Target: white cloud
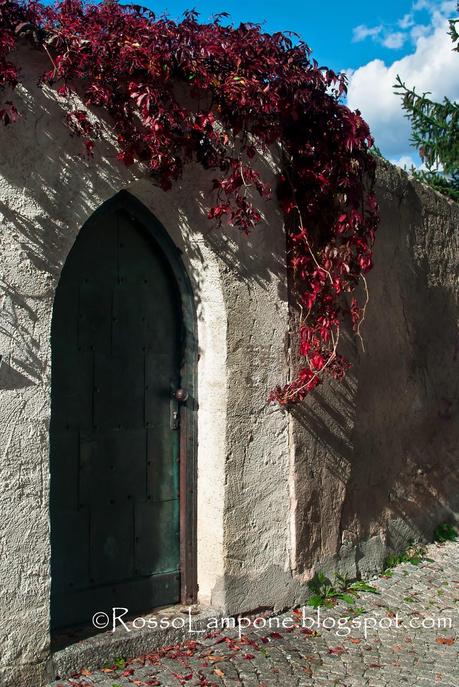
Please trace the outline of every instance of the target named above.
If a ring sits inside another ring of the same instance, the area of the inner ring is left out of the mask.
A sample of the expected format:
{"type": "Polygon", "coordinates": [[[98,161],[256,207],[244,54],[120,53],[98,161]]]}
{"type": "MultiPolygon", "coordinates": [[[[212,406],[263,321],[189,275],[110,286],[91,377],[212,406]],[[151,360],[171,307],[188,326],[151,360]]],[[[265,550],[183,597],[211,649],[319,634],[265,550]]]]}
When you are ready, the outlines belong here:
{"type": "Polygon", "coordinates": [[[422,36],[428,35],[431,31],[431,26],[421,24],[417,24],[411,28],[410,35],[412,40],[416,45],[417,40],[422,36]]]}
{"type": "Polygon", "coordinates": [[[410,172],[414,166],[417,170],[425,167],[417,161],[413,156],[409,155],[403,155],[399,158],[390,158],[390,162],[410,172]]]}
{"type": "Polygon", "coordinates": [[[413,5],[413,11],[420,11],[424,9],[430,9],[431,7],[431,2],[428,1],[430,0],[417,0],[413,5]]]}
{"type": "Polygon", "coordinates": [[[413,5],[412,9],[415,12],[423,10],[426,10],[432,13],[435,11],[438,11],[443,14],[454,13],[456,9],[457,5],[457,0],[443,0],[439,3],[438,0],[417,0],[413,5]]]}
{"type": "Polygon", "coordinates": [[[409,143],[411,129],[409,121],[405,118],[401,106],[401,98],[394,93],[393,87],[397,74],[409,86],[415,86],[419,93],[430,91],[434,100],[441,100],[445,95],[453,100],[459,100],[459,54],[453,51],[448,29],[447,15],[451,16],[450,11],[444,12],[445,7],[450,7],[451,3],[447,2],[442,4],[433,11],[432,22],[427,35],[419,35],[416,39],[414,52],[388,65],[378,58],[352,72],[349,77],[348,104],[353,109],[359,109],[369,123],[377,145],[385,156],[399,160],[403,156],[411,156],[415,154],[409,143]]]}
{"type": "Polygon", "coordinates": [[[362,24],[353,29],[352,42],[359,42],[369,39],[389,49],[397,50],[403,47],[408,39],[415,45],[420,37],[428,34],[436,27],[444,23],[445,17],[453,15],[457,7],[457,0],[418,0],[412,4],[411,11],[407,13],[394,24],[382,24],[372,27],[362,24]],[[430,24],[428,25],[417,22],[419,11],[430,14],[430,24]]]}
{"type": "Polygon", "coordinates": [[[398,24],[401,29],[407,29],[411,27],[415,23],[414,20],[412,13],[407,13],[409,14],[405,14],[403,18],[399,20],[398,24]]]}
{"type": "Polygon", "coordinates": [[[438,11],[444,14],[450,13],[454,13],[457,7],[457,0],[443,0],[439,2],[438,0],[418,0],[412,4],[412,11],[415,12],[426,10],[431,13],[438,11]]]}
{"type": "Polygon", "coordinates": [[[382,44],[386,47],[390,49],[397,49],[401,48],[404,44],[406,39],[406,34],[399,32],[393,32],[395,33],[390,33],[385,36],[382,41],[382,44]]]}
{"type": "Polygon", "coordinates": [[[365,25],[359,25],[353,29],[353,35],[352,42],[360,42],[368,38],[373,38],[377,36],[382,30],[382,25],[377,26],[373,27],[369,27],[365,25]]]}
{"type": "Polygon", "coordinates": [[[369,38],[376,42],[378,42],[390,49],[399,49],[405,42],[407,35],[401,32],[390,32],[386,30],[383,25],[371,27],[364,25],[359,25],[353,29],[352,43],[361,42],[369,38]]]}

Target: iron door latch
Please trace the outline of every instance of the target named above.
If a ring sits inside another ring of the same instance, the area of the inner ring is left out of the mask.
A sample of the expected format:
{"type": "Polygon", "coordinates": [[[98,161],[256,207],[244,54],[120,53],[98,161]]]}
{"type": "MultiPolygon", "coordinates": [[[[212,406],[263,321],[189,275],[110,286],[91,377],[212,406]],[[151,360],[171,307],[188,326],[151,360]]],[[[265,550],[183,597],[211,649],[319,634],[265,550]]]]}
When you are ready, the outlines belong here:
{"type": "Polygon", "coordinates": [[[171,393],[170,406],[170,429],[175,430],[179,429],[180,414],[179,409],[179,404],[185,402],[188,398],[188,392],[182,388],[173,389],[171,393]]]}

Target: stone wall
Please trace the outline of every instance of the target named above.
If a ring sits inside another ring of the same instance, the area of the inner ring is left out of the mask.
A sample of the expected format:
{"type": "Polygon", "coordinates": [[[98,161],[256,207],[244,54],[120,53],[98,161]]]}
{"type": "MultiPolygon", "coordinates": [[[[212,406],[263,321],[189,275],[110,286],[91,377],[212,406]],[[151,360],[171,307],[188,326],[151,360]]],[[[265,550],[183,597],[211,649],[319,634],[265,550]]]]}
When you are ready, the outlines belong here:
{"type": "MultiPolygon", "coordinates": [[[[169,193],[159,190],[140,170],[119,165],[108,127],[92,161],[85,158],[81,139],[72,138],[64,124],[65,102],[50,90],[36,85],[46,65],[40,54],[25,48],[20,58],[25,80],[14,97],[22,116],[14,126],[0,129],[0,354],[4,357],[0,373],[0,611],[0,685],[36,687],[46,678],[50,654],[49,608],[50,586],[49,485],[50,329],[54,295],[62,267],[81,226],[104,201],[126,188],[158,218],[180,250],[194,290],[198,325],[198,575],[200,603],[230,610],[292,602],[294,582],[289,569],[289,481],[288,418],[266,405],[269,389],[287,377],[285,345],[288,317],[282,221],[274,202],[266,206],[264,227],[247,239],[237,230],[222,232],[211,228],[206,216],[213,175],[191,167],[169,193]]],[[[274,174],[274,163],[265,164],[267,177],[274,174]]]]}
{"type": "MultiPolygon", "coordinates": [[[[198,575],[200,603],[232,614],[262,607],[287,607],[305,599],[305,581],[316,567],[340,567],[364,573],[381,567],[387,546],[400,547],[412,534],[430,536],[436,523],[449,517],[457,506],[457,231],[459,207],[414,183],[393,167],[381,165],[378,185],[383,220],[376,247],[374,271],[368,276],[371,298],[363,331],[366,353],[360,353],[351,334],[343,336],[343,349],[355,364],[344,384],[323,386],[292,416],[265,403],[270,389],[289,375],[289,314],[282,218],[274,201],[264,206],[266,222],[247,238],[235,231],[211,229],[205,214],[213,175],[190,167],[170,192],[159,191],[138,169],[119,165],[108,126],[92,160],[85,159],[81,140],[71,138],[64,124],[65,102],[50,90],[37,88],[38,77],[47,67],[39,53],[24,49],[21,59],[25,81],[14,96],[22,118],[13,126],[0,130],[0,348],[4,363],[0,369],[0,686],[37,687],[50,677],[49,580],[49,508],[50,328],[54,295],[64,261],[82,225],[104,201],[126,188],[160,220],[180,250],[194,290],[198,324],[198,575]]],[[[275,161],[260,161],[268,178],[275,174],[275,161]]]]}
{"type": "Polygon", "coordinates": [[[369,573],[382,568],[388,550],[399,550],[411,538],[431,538],[437,523],[455,518],[459,509],[459,342],[457,329],[459,290],[458,249],[459,205],[408,178],[407,174],[387,163],[379,163],[377,189],[382,219],[375,247],[375,268],[367,275],[370,298],[362,331],[365,353],[347,327],[341,349],[354,364],[344,382],[321,387],[293,414],[291,431],[294,471],[295,568],[299,577],[308,578],[314,567],[339,567],[352,575],[369,573]]]}

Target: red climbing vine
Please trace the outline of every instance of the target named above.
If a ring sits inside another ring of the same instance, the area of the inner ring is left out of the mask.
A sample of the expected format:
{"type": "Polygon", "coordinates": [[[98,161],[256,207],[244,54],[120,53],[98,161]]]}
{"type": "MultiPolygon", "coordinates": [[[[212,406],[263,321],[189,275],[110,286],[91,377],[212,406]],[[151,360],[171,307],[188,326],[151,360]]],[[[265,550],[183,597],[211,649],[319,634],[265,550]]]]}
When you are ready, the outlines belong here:
{"type": "MultiPolygon", "coordinates": [[[[358,111],[353,112],[341,102],[346,90],[346,77],[318,65],[306,44],[283,33],[266,34],[255,24],[242,24],[237,28],[223,24],[221,14],[208,24],[199,24],[196,12],[188,12],[180,23],[157,17],[149,10],[136,5],[121,5],[111,0],[96,5],[67,0],[50,7],[33,1],[0,0],[0,89],[6,93],[18,84],[22,75],[12,52],[18,42],[29,41],[48,56],[50,68],[42,77],[42,83],[53,86],[68,105],[67,123],[73,133],[80,134],[91,156],[100,133],[94,116],[99,108],[109,115],[117,143],[119,160],[125,164],[143,164],[154,182],[166,191],[180,176],[185,165],[194,161],[215,172],[213,199],[207,216],[219,224],[226,223],[246,232],[264,221],[255,196],[269,198],[271,190],[257,169],[256,159],[270,148],[279,152],[278,199],[285,214],[291,282],[300,309],[299,344],[303,365],[293,381],[272,391],[270,399],[285,406],[301,400],[328,375],[340,380],[349,364],[337,351],[341,324],[349,315],[358,334],[365,306],[349,295],[363,282],[363,294],[368,294],[364,275],[372,267],[372,249],[378,218],[373,186],[375,162],[369,150],[373,142],[368,127],[358,111]],[[71,107],[76,93],[81,96],[86,109],[71,107]]],[[[11,99],[0,104],[0,119],[7,125],[19,115],[11,99]]]]}

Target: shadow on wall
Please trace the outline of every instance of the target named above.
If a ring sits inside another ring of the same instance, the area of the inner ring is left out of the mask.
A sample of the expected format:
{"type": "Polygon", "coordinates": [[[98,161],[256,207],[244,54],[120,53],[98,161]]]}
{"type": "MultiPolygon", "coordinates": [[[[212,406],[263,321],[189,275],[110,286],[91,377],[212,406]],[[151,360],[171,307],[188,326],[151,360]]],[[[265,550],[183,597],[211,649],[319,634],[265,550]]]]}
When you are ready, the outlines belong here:
{"type": "MultiPolygon", "coordinates": [[[[5,268],[1,277],[0,334],[12,343],[3,353],[20,348],[26,359],[19,364],[27,367],[25,373],[31,384],[42,378],[48,366],[36,333],[42,323],[37,323],[37,315],[42,303],[52,299],[62,266],[80,228],[99,205],[124,187],[136,194],[136,187],[151,185],[152,205],[164,208],[170,227],[187,225],[189,218],[198,218],[202,228],[201,237],[219,257],[222,271],[229,271],[249,287],[254,281],[263,286],[273,281],[273,276],[282,276],[285,270],[282,219],[274,200],[266,208],[266,221],[245,238],[237,228],[213,227],[207,218],[207,211],[212,202],[212,180],[215,174],[198,168],[186,168],[182,179],[167,193],[162,191],[138,168],[127,169],[117,161],[117,151],[107,133],[96,143],[94,159],[86,159],[82,139],[71,135],[64,121],[67,104],[53,90],[36,86],[40,76],[48,67],[45,56],[29,48],[21,48],[18,63],[30,65],[24,68],[25,86],[19,86],[14,98],[21,116],[17,122],[1,133],[8,136],[9,145],[2,145],[0,151],[0,221],[4,226],[4,232],[12,237],[19,255],[4,257],[5,268]],[[279,223],[279,240],[271,246],[272,229],[276,229],[279,223]],[[6,198],[2,199],[2,177],[5,183],[6,198]],[[10,257],[15,269],[7,270],[10,257]]],[[[185,249],[189,260],[200,264],[205,272],[205,260],[194,227],[189,229],[189,242],[185,249]]],[[[261,170],[267,179],[273,179],[273,165],[260,161],[261,170]]],[[[200,314],[198,284],[195,293],[198,318],[200,314]]],[[[105,132],[109,131],[109,124],[102,119],[105,132]]],[[[286,300],[286,291],[281,282],[280,290],[286,300]]]]}
{"type": "MultiPolygon", "coordinates": [[[[389,166],[380,170],[380,201],[383,220],[376,245],[374,271],[369,275],[370,299],[363,331],[366,353],[358,353],[352,333],[344,333],[342,351],[355,364],[344,383],[318,389],[305,404],[293,411],[297,508],[297,559],[300,571],[309,569],[317,560],[337,554],[344,541],[354,544],[381,533],[388,545],[396,545],[391,522],[398,520],[413,534],[429,536],[439,520],[448,519],[459,506],[458,429],[457,412],[458,392],[457,295],[454,291],[454,273],[457,268],[454,231],[458,220],[458,207],[413,184],[389,166]]],[[[42,55],[26,49],[22,61],[31,63],[27,85],[15,95],[22,118],[4,133],[9,143],[0,147],[0,190],[8,194],[8,202],[0,200],[0,212],[5,236],[11,235],[12,246],[2,237],[4,252],[0,285],[0,338],[7,344],[0,353],[11,354],[0,372],[0,388],[19,389],[39,383],[49,371],[49,353],[42,337],[49,338],[50,308],[60,271],[79,229],[98,206],[123,188],[150,190],[150,181],[135,168],[127,169],[117,162],[115,148],[107,137],[96,145],[95,160],[84,159],[82,140],[71,137],[64,123],[63,101],[53,92],[36,87],[38,76],[48,67],[42,55]]],[[[198,317],[202,317],[199,283],[206,271],[203,241],[217,254],[223,281],[227,272],[244,284],[249,295],[254,282],[266,290],[276,277],[279,300],[286,300],[283,223],[275,201],[264,205],[266,220],[247,239],[238,230],[212,227],[206,217],[213,174],[198,168],[187,168],[182,178],[167,194],[151,185],[152,208],[158,207],[172,228],[184,227],[187,259],[202,266],[202,275],[195,275],[195,294],[198,317]],[[187,225],[189,218],[198,218],[202,231],[199,236],[187,225]]],[[[266,180],[272,180],[276,163],[263,160],[259,166],[266,180]]]]}
{"type": "Polygon", "coordinates": [[[380,200],[382,221],[375,249],[375,269],[369,276],[370,301],[362,331],[366,352],[359,352],[349,326],[343,337],[342,351],[354,364],[344,382],[319,388],[304,405],[294,410],[295,476],[298,505],[296,514],[297,532],[297,560],[300,573],[309,571],[316,562],[331,556],[338,561],[345,550],[354,549],[351,555],[357,573],[363,553],[360,543],[376,535],[382,540],[381,552],[372,563],[374,568],[384,563],[384,547],[398,549],[405,546],[409,537],[430,539],[438,522],[456,519],[459,509],[459,423],[458,419],[459,375],[457,326],[458,316],[456,229],[459,217],[459,207],[411,182],[391,166],[380,170],[380,200]]]}
{"type": "Polygon", "coordinates": [[[25,367],[23,362],[12,358],[13,366],[9,360],[0,359],[0,390],[9,390],[25,388],[32,385],[34,383],[28,375],[33,374],[27,366],[25,370],[26,374],[24,374],[14,367],[15,364],[21,367],[25,367]]]}
{"type": "MultiPolygon", "coordinates": [[[[2,343],[3,362],[0,368],[0,389],[8,390],[19,389],[34,385],[40,380],[47,366],[39,355],[39,342],[33,331],[38,318],[29,298],[24,297],[17,288],[2,275],[0,275],[0,339],[2,343]],[[12,354],[11,351],[15,351],[17,355],[12,354]]],[[[37,300],[42,300],[38,295],[37,300]]]]}

